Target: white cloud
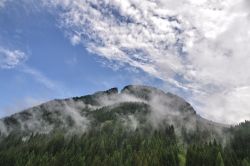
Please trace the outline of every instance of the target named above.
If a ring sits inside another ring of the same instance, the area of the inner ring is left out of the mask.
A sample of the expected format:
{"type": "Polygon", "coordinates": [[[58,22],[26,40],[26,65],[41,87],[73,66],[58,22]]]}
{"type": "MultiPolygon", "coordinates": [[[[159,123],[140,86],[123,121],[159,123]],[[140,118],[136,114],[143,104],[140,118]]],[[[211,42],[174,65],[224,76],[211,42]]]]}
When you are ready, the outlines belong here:
{"type": "Polygon", "coordinates": [[[0,68],[5,69],[10,69],[16,67],[16,66],[21,64],[27,59],[27,55],[23,52],[19,50],[12,50],[1,47],[0,48],[0,68]]]}
{"type": "Polygon", "coordinates": [[[76,45],[80,43],[81,41],[81,37],[77,35],[73,35],[70,40],[71,40],[72,45],[76,45]]]}
{"type": "Polygon", "coordinates": [[[115,60],[120,63],[126,63],[132,66],[140,69],[177,87],[193,94],[189,100],[194,104],[199,103],[196,107],[200,113],[210,118],[217,117],[215,120],[227,123],[231,123],[238,122],[244,119],[250,119],[249,111],[250,107],[248,103],[249,96],[244,94],[250,93],[249,88],[242,88],[250,86],[250,72],[248,71],[250,64],[249,48],[250,38],[250,31],[246,28],[250,26],[250,3],[246,0],[204,0],[200,1],[192,0],[160,0],[152,1],[126,0],[122,1],[116,0],[75,0],[70,3],[66,0],[62,1],[55,0],[45,1],[52,6],[59,6],[63,9],[60,14],[61,24],[69,35],[73,44],[83,43],[89,51],[97,54],[111,60],[115,60]]]}
{"type": "Polygon", "coordinates": [[[210,119],[221,122],[232,123],[243,121],[250,118],[250,110],[249,112],[250,105],[249,100],[250,102],[250,87],[239,87],[241,88],[237,88],[223,92],[217,92],[212,94],[208,94],[200,96],[196,96],[196,98],[200,101],[204,101],[202,106],[198,107],[197,108],[202,111],[200,112],[204,115],[210,119]]]}

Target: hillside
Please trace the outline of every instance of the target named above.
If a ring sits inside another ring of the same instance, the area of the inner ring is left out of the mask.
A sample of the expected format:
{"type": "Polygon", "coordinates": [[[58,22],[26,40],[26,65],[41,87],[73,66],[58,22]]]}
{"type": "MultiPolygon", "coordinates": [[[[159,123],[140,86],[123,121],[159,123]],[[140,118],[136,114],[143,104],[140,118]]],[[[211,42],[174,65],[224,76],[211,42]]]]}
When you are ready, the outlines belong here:
{"type": "Polygon", "coordinates": [[[248,122],[230,128],[224,125],[207,120],[198,115],[191,105],[183,99],[173,94],[162,91],[153,87],[137,85],[130,85],[125,87],[119,92],[117,88],[114,88],[89,95],[59,100],[55,100],[42,104],[5,118],[1,119],[0,124],[1,139],[0,142],[0,165],[110,165],[142,165],[199,166],[203,165],[207,166],[221,164],[236,166],[249,163],[249,146],[246,141],[243,142],[238,140],[248,140],[250,133],[248,122]]]}
{"type": "Polygon", "coordinates": [[[55,130],[62,130],[67,133],[71,133],[78,132],[83,133],[92,128],[94,124],[101,124],[111,120],[121,121],[121,123],[126,123],[131,124],[131,120],[134,126],[129,126],[135,129],[146,124],[156,129],[163,124],[168,125],[172,125],[181,130],[183,128],[189,132],[194,131],[198,129],[202,130],[208,130],[215,135],[217,130],[222,130],[222,126],[202,118],[198,115],[191,105],[181,98],[173,94],[164,92],[158,89],[152,87],[131,85],[123,88],[119,94],[117,87],[105,91],[97,92],[91,95],[51,101],[29,109],[5,118],[0,121],[1,126],[0,131],[1,135],[7,135],[10,133],[18,133],[22,135],[28,135],[32,133],[49,133],[55,130]],[[145,119],[142,123],[141,119],[145,119]]]}

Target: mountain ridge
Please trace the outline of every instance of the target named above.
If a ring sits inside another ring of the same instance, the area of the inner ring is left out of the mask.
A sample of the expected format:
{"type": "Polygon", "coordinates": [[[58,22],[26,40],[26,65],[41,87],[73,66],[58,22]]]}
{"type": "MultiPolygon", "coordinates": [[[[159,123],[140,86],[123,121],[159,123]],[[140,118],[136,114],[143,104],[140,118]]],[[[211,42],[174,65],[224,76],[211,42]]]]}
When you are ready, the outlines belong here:
{"type": "MultiPolygon", "coordinates": [[[[119,91],[116,87],[103,91],[99,91],[90,95],[88,95],[63,99],[55,99],[22,111],[0,120],[1,127],[0,128],[0,135],[7,135],[11,133],[20,133],[26,135],[32,133],[49,133],[56,129],[63,130],[66,132],[85,132],[91,128],[94,112],[103,116],[107,116],[99,111],[97,110],[108,110],[105,112],[108,112],[114,108],[122,111],[114,112],[113,118],[121,119],[124,118],[130,121],[129,118],[135,116],[134,122],[135,122],[142,117],[146,119],[145,121],[156,128],[157,128],[163,124],[174,125],[177,129],[182,130],[183,127],[188,131],[192,131],[199,127],[202,131],[208,129],[217,134],[214,135],[219,135],[216,130],[222,130],[225,126],[205,119],[198,115],[194,109],[190,104],[180,97],[171,93],[163,91],[154,87],[142,85],[127,85],[119,91]],[[135,109],[140,110],[147,109],[145,114],[138,113],[141,117],[136,116],[137,112],[129,109],[135,109]]],[[[179,131],[180,134],[183,131],[179,131]]]]}

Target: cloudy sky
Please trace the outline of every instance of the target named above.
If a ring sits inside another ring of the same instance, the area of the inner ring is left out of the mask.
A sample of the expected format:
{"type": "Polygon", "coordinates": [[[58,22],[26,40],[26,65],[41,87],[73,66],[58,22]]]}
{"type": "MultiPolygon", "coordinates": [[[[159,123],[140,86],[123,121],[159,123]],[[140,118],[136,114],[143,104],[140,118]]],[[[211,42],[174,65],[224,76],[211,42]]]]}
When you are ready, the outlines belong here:
{"type": "Polygon", "coordinates": [[[250,118],[250,0],[242,0],[136,0],[0,0],[0,118],[24,108],[55,98],[61,98],[86,94],[116,86],[120,88],[127,84],[143,84],[155,86],[167,91],[175,93],[183,97],[193,105],[199,114],[214,121],[231,124],[240,122],[250,118]]]}

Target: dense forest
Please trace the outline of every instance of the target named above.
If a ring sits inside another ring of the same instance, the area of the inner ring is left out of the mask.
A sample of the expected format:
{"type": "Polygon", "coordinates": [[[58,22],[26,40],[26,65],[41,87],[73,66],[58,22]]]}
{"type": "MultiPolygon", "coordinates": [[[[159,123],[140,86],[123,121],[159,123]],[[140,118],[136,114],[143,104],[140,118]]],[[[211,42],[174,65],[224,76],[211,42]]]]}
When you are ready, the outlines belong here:
{"type": "MultiPolygon", "coordinates": [[[[250,166],[250,122],[248,121],[235,126],[223,126],[206,120],[198,116],[190,106],[190,105],[175,96],[163,94],[160,98],[166,100],[172,99],[167,105],[182,111],[181,113],[173,116],[168,112],[166,119],[161,117],[157,119],[152,112],[153,108],[149,103],[141,101],[126,101],[112,103],[108,105],[93,108],[88,105],[80,108],[80,113],[76,116],[84,116],[88,120],[87,127],[79,128],[77,119],[70,114],[62,115],[60,113],[62,102],[58,101],[50,107],[43,105],[34,108],[6,118],[1,121],[6,126],[5,133],[0,131],[0,166],[28,166],[39,165],[44,166],[81,165],[85,166],[94,165],[113,165],[118,166],[122,165],[151,166],[161,165],[170,166],[250,166]],[[41,120],[45,126],[49,124],[55,127],[49,132],[37,132],[37,130],[32,131],[30,123],[35,126],[33,112],[41,120]],[[179,101],[172,105],[174,101],[179,101]]],[[[74,102],[82,101],[95,106],[100,105],[99,97],[103,98],[103,94],[113,101],[118,98],[116,90],[114,90],[82,97],[73,98],[74,102]],[[115,98],[109,96],[115,94],[115,98]]],[[[143,90],[128,89],[130,94],[134,94],[141,99],[149,100],[149,94],[153,90],[143,87],[143,90]]]]}
{"type": "Polygon", "coordinates": [[[64,133],[58,132],[47,135],[32,135],[27,139],[14,135],[10,135],[2,140],[0,144],[0,165],[9,166],[39,165],[43,166],[47,165],[49,166],[53,165],[57,166],[66,165],[127,165],[136,165],[141,166],[152,165],[181,166],[250,166],[250,145],[249,141],[250,135],[250,122],[245,122],[232,129],[233,137],[226,145],[222,145],[215,140],[201,144],[192,143],[194,144],[185,145],[179,140],[175,134],[174,127],[170,126],[159,130],[151,130],[141,129],[133,131],[124,129],[124,127],[117,124],[107,123],[101,130],[94,129],[87,133],[82,135],[73,135],[65,137],[64,133]]]}

